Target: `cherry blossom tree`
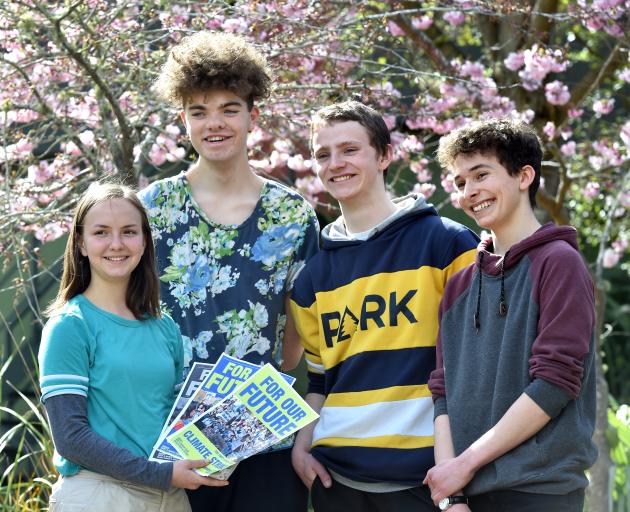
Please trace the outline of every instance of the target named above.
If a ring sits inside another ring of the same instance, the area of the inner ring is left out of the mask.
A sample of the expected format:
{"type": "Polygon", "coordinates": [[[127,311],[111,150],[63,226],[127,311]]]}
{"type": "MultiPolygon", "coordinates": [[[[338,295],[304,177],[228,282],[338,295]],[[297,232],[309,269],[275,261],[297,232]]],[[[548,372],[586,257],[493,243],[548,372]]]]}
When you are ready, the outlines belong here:
{"type": "MultiPolygon", "coordinates": [[[[328,218],[336,211],[313,172],[308,147],[308,119],[312,110],[326,103],[355,96],[376,106],[385,116],[395,144],[396,160],[390,171],[392,193],[420,192],[437,204],[445,214],[455,214],[450,180],[435,165],[433,155],[440,136],[479,117],[509,116],[525,120],[538,129],[545,147],[544,184],[538,195],[542,216],[577,227],[598,288],[600,332],[604,316],[603,269],[616,266],[628,271],[630,187],[628,175],[630,139],[629,97],[630,79],[629,0],[517,0],[385,1],[313,0],[196,2],[192,1],[90,0],[65,1],[17,0],[0,4],[0,201],[0,254],[6,270],[15,269],[14,287],[30,297],[44,271],[33,248],[62,236],[67,230],[70,212],[77,196],[90,181],[112,175],[139,186],[184,168],[194,157],[176,113],[159,102],[150,89],[170,45],[188,33],[203,29],[239,33],[266,52],[278,76],[274,95],[264,106],[260,124],[250,136],[251,164],[259,172],[287,182],[303,193],[328,218]]],[[[591,473],[590,511],[606,510],[609,460],[605,434],[608,390],[599,359],[599,417],[597,431],[600,459],[591,473]]],[[[38,304],[31,303],[36,320],[42,322],[38,304]]]]}

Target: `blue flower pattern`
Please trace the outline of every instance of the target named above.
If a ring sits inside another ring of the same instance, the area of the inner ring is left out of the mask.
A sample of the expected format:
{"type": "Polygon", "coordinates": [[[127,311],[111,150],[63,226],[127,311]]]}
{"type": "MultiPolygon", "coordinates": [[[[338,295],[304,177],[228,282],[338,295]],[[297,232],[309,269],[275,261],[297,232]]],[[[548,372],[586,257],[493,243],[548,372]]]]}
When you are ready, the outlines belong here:
{"type": "Polygon", "coordinates": [[[219,225],[212,222],[195,202],[184,174],[152,183],[139,194],[148,212],[155,243],[161,287],[161,299],[164,307],[179,325],[184,339],[185,364],[188,368],[194,361],[214,362],[223,351],[255,363],[280,362],[286,315],[284,309],[285,297],[292,287],[293,280],[306,261],[318,250],[318,225],[314,211],[300,195],[285,186],[267,180],[263,186],[259,201],[251,216],[239,226],[219,225]]]}

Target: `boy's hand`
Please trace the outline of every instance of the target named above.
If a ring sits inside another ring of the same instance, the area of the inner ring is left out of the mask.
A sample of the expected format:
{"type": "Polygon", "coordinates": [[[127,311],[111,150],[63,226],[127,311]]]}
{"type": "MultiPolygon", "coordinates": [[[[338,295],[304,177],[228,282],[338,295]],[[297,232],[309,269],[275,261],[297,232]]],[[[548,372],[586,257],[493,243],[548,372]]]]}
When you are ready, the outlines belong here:
{"type": "Polygon", "coordinates": [[[221,487],[229,484],[228,480],[219,480],[212,478],[202,476],[193,471],[194,469],[206,466],[209,461],[205,460],[180,460],[174,462],[172,476],[171,485],[175,487],[193,490],[198,489],[201,485],[221,487]]]}
{"type": "Polygon", "coordinates": [[[456,505],[452,505],[449,509],[448,508],[449,512],[471,512],[469,507],[465,504],[454,504],[456,505]]]}
{"type": "Polygon", "coordinates": [[[332,484],[332,480],[329,473],[323,465],[312,456],[310,452],[302,448],[296,443],[292,450],[292,465],[297,474],[308,489],[310,490],[314,479],[318,476],[324,487],[329,488],[332,484]]]}
{"type": "Polygon", "coordinates": [[[462,490],[472,479],[474,475],[474,471],[470,470],[459,457],[444,460],[429,470],[423,483],[429,486],[431,493],[431,497],[436,505],[445,497],[456,494],[462,490]]]}

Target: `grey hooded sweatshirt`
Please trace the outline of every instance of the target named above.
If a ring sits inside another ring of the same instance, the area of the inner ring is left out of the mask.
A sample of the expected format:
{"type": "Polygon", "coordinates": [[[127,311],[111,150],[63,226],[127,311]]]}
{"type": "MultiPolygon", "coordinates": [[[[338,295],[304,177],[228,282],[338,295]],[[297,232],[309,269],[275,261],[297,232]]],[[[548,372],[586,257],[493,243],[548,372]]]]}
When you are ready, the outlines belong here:
{"type": "Polygon", "coordinates": [[[469,495],[504,490],[549,494],[565,494],[588,485],[584,472],[596,459],[597,451],[591,439],[595,422],[595,381],[593,332],[595,323],[593,283],[578,250],[575,228],[548,223],[514,246],[502,257],[492,253],[492,239],[479,244],[476,264],[455,275],[447,284],[440,308],[440,333],[437,346],[437,369],[430,375],[429,386],[434,397],[435,417],[448,413],[455,451],[458,455],[496,424],[521,394],[525,393],[551,417],[551,421],[530,439],[480,469],[464,491],[469,495]]]}

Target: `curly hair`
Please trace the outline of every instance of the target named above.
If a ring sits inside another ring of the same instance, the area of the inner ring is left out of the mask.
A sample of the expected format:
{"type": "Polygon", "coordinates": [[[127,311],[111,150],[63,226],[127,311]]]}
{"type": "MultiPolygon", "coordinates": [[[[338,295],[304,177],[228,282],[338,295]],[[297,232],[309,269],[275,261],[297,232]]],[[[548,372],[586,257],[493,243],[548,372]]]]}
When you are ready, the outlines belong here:
{"type": "Polygon", "coordinates": [[[540,184],[541,168],[543,153],[540,140],[533,128],[523,122],[507,119],[488,119],[474,122],[441,138],[437,152],[437,160],[444,169],[451,170],[457,157],[462,154],[467,155],[478,153],[486,155],[494,155],[511,176],[517,175],[525,165],[529,165],[535,170],[535,177],[529,188],[529,199],[533,208],[536,204],[535,197],[540,184]]]}
{"type": "Polygon", "coordinates": [[[268,97],[271,91],[273,74],[265,56],[239,36],[227,33],[202,31],[183,38],[180,43],[171,48],[168,58],[155,84],[155,90],[160,97],[178,108],[183,108],[195,93],[212,90],[228,90],[245,99],[250,110],[257,100],[268,97]]]}

